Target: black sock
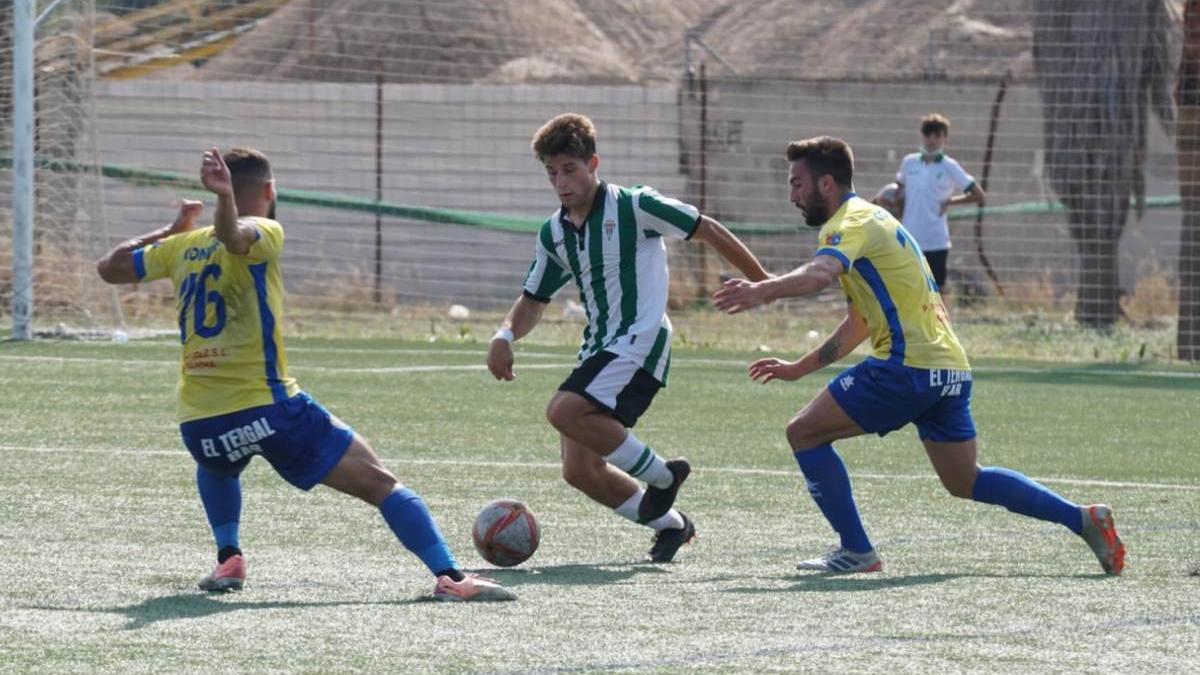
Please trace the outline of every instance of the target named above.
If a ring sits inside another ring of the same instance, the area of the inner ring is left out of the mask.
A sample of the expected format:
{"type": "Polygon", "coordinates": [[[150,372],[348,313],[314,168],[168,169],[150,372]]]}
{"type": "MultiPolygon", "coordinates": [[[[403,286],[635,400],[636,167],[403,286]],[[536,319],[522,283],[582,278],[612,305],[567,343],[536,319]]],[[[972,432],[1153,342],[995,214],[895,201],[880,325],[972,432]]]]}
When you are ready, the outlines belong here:
{"type": "Polygon", "coordinates": [[[456,582],[462,582],[465,578],[465,574],[460,570],[452,568],[445,570],[436,573],[435,577],[447,576],[456,582]]]}
{"type": "Polygon", "coordinates": [[[225,546],[218,553],[218,564],[223,564],[228,559],[236,555],[242,555],[242,551],[237,546],[225,546]]]}

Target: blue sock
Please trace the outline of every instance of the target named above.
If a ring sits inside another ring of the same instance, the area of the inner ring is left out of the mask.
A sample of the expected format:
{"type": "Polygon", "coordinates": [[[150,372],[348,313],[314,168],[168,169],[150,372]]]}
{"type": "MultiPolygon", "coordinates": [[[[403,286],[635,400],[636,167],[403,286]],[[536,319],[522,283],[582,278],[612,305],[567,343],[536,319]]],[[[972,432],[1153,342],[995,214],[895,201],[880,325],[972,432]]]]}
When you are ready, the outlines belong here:
{"type": "Polygon", "coordinates": [[[218,551],[230,547],[239,548],[239,529],[242,501],[242,494],[240,477],[219,474],[208,470],[197,464],[196,480],[199,493],[207,518],[214,535],[218,551]]]}
{"type": "Polygon", "coordinates": [[[424,502],[416,492],[404,487],[399,487],[388,496],[380,507],[381,514],[391,529],[406,549],[418,556],[435,576],[458,568],[455,560],[424,502]]]}
{"type": "Polygon", "coordinates": [[[1002,506],[1015,513],[1061,524],[1077,534],[1082,533],[1082,514],[1079,506],[1066,500],[1044,486],[1015,471],[998,467],[986,467],[980,469],[972,489],[972,497],[974,501],[1002,506]]]}
{"type": "Polygon", "coordinates": [[[864,529],[853,497],[849,476],[842,460],[830,443],[816,448],[793,452],[807,483],[809,492],[826,518],[841,538],[841,546],[857,553],[870,552],[873,548],[864,529]]]}

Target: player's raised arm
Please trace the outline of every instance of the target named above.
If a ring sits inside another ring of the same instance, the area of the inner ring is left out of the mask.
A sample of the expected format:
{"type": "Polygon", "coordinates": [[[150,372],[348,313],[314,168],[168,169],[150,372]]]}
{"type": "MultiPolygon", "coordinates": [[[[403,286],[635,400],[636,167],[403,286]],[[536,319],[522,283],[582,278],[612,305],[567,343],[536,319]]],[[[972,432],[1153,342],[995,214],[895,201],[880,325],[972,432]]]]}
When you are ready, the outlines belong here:
{"type": "Polygon", "coordinates": [[[214,223],[214,235],[225,247],[228,252],[238,255],[245,255],[258,237],[258,232],[254,224],[248,221],[239,221],[234,182],[229,169],[218,149],[214,147],[204,153],[201,170],[201,180],[204,186],[218,197],[214,223]]]}
{"type": "Polygon", "coordinates": [[[512,349],[512,342],[528,334],[541,319],[547,303],[532,297],[526,292],[513,305],[490,344],[487,360],[488,369],[496,379],[510,381],[516,378],[513,372],[514,355],[512,349]]]}
{"type": "Polygon", "coordinates": [[[692,239],[706,242],[725,260],[738,269],[751,281],[762,281],[770,277],[759,261],[740,239],[715,219],[702,215],[692,235],[692,239]]]}
{"type": "Polygon", "coordinates": [[[203,203],[199,201],[183,199],[179,213],[174,221],[169,225],[119,244],[97,262],[97,271],[102,280],[110,284],[137,283],[145,275],[139,274],[134,252],[167,237],[191,230],[197,218],[203,210],[203,203]]]}
{"type": "Polygon", "coordinates": [[[728,280],[713,296],[713,303],[720,310],[734,314],[783,298],[810,295],[816,293],[830,285],[846,270],[841,261],[832,256],[822,254],[788,274],[756,282],[739,279],[728,280]]]}

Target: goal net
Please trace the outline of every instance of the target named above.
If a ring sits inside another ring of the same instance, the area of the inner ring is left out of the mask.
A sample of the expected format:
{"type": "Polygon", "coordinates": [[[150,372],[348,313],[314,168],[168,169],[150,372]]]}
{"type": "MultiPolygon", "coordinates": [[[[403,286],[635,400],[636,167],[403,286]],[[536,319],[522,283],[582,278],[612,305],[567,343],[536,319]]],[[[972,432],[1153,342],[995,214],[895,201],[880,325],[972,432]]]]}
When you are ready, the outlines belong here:
{"type": "MultiPolygon", "coordinates": [[[[744,238],[773,273],[784,273],[810,259],[818,242],[788,198],[784,146],[791,140],[827,133],[847,139],[855,151],[857,192],[868,199],[897,179],[903,161],[922,147],[921,118],[936,111],[951,121],[946,152],[986,194],[986,207],[950,205],[947,300],[957,321],[1133,326],[1169,334],[1200,295],[1185,292],[1194,275],[1181,201],[1174,98],[1183,33],[1183,3],[1064,0],[924,0],[817,3],[727,0],[572,2],[557,0],[291,0],[65,0],[37,28],[37,323],[40,328],[170,325],[171,293],[157,285],[108,291],[97,284],[90,261],[111,244],[168,223],[181,196],[207,198],[195,183],[202,148],[249,145],[271,156],[281,191],[278,213],[289,234],[285,266],[291,312],[348,329],[407,321],[418,327],[455,304],[492,317],[515,299],[533,250],[534,232],[558,205],[528,144],[541,122],[566,110],[588,114],[597,123],[603,178],[623,185],[644,184],[698,206],[744,238]]],[[[730,271],[703,245],[688,243],[671,248],[673,312],[704,322],[708,296],[730,271]]],[[[785,333],[844,310],[841,294],[832,289],[814,299],[786,303],[762,320],[785,333]]],[[[0,167],[0,218],[8,218],[10,169],[0,167]]],[[[2,242],[0,293],[11,288],[7,242],[2,242]]],[[[11,66],[0,71],[0,101],[11,89],[11,66]]],[[[568,288],[556,305],[572,321],[568,288]]],[[[1153,350],[1174,351],[1174,333],[1153,350]]],[[[12,142],[5,127],[0,153],[12,142]]]]}
{"type": "MultiPolygon", "coordinates": [[[[50,3],[40,3],[36,10],[50,9],[34,32],[34,272],[33,277],[35,326],[43,332],[107,331],[123,322],[117,291],[97,283],[93,263],[110,241],[102,187],[97,170],[100,162],[96,134],[93,47],[94,6],[90,0],[65,0],[50,8],[50,3]]],[[[27,284],[29,280],[14,279],[12,262],[13,126],[13,23],[10,9],[0,29],[0,223],[5,236],[0,237],[0,314],[9,315],[15,283],[27,284]]]]}

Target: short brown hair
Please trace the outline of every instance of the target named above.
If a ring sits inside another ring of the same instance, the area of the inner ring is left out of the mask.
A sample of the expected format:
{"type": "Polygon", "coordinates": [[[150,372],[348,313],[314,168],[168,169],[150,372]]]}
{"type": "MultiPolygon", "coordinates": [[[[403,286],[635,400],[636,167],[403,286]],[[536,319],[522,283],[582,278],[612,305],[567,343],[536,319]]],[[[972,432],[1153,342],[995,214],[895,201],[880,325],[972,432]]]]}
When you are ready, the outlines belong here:
{"type": "Polygon", "coordinates": [[[920,129],[923,136],[938,133],[948,135],[950,128],[950,121],[944,116],[938,113],[931,113],[921,118],[921,125],[920,129]]]}
{"type": "Polygon", "coordinates": [[[596,151],[596,129],[592,121],[586,116],[574,113],[566,113],[557,116],[545,123],[535,134],[532,141],[532,148],[538,160],[543,161],[553,155],[563,154],[583,160],[590,160],[596,151]]]}
{"type": "Polygon", "coordinates": [[[821,136],[789,143],[786,150],[787,160],[794,162],[804,160],[814,179],[826,174],[831,175],[836,183],[842,187],[851,187],[853,182],[853,154],[849,145],[842,139],[829,136],[821,136]]]}
{"type": "Polygon", "coordinates": [[[270,163],[265,154],[253,148],[241,147],[235,147],[223,155],[223,159],[229,169],[235,194],[241,194],[249,190],[255,190],[273,179],[273,175],[270,163]]]}

